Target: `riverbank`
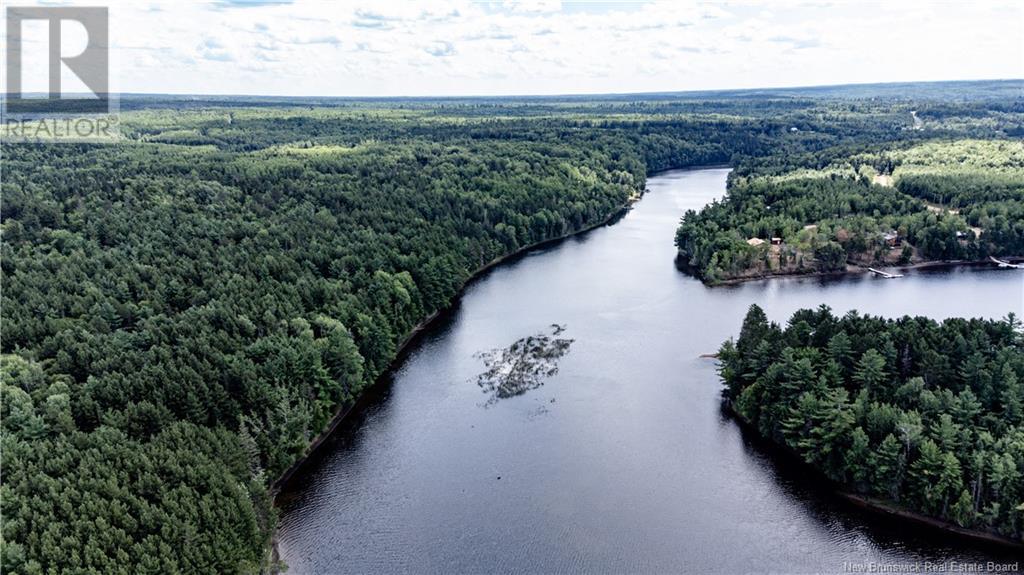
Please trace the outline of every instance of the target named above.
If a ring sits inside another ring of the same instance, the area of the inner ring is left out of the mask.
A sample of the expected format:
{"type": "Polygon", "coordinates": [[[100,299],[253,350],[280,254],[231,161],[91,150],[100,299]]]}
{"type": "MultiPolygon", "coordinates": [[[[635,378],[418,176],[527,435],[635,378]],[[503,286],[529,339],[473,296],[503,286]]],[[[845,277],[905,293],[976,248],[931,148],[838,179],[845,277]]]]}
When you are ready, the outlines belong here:
{"type": "Polygon", "coordinates": [[[837,495],[854,505],[872,512],[898,518],[902,520],[908,521],[953,535],[989,544],[993,544],[1007,547],[1011,549],[1024,551],[1024,542],[1016,541],[1012,539],[995,534],[977,530],[968,529],[947,521],[925,515],[906,509],[886,500],[848,492],[840,490],[836,490],[837,495]]]}
{"type": "MultiPolygon", "coordinates": [[[[407,353],[412,343],[441,317],[455,307],[467,288],[494,268],[524,255],[530,251],[548,246],[610,224],[626,212],[647,193],[646,183],[639,191],[632,193],[626,201],[599,222],[562,235],[525,246],[503,256],[494,259],[483,266],[474,270],[452,300],[447,308],[436,311],[417,324],[404,338],[397,347],[396,353],[389,366],[374,385],[389,375],[407,353]]],[[[270,485],[269,491],[272,498],[276,497],[282,487],[309,459],[316,450],[334,431],[347,416],[361,404],[362,395],[351,404],[336,411],[326,428],[311,441],[304,455],[278,476],[270,485]]],[[[690,171],[731,168],[730,164],[709,164],[659,170],[646,174],[646,178],[656,177],[661,174],[681,170],[690,171]]]]}
{"type": "Polygon", "coordinates": [[[459,572],[520,571],[537,572],[837,572],[845,563],[871,559],[879,564],[954,561],[960,563],[1013,562],[1012,552],[961,542],[847,505],[805,469],[766,457],[734,423],[723,419],[715,365],[696,358],[734,334],[751,302],[761,304],[770,318],[825,304],[840,312],[855,308],[884,317],[928,314],[934,301],[946,301],[941,314],[998,319],[1019,299],[1020,275],[1007,273],[911,274],[904,281],[788,282],[762,282],[737,290],[712,290],[681,275],[670,263],[676,251],[670,240],[682,210],[697,209],[723,194],[727,170],[674,172],[647,180],[648,193],[616,224],[529,254],[482,277],[414,344],[391,378],[366,391],[362,402],[277,496],[279,554],[295,573],[346,571],[383,574],[412,570],[459,572]],[[484,366],[473,354],[502,346],[552,323],[569,325],[567,335],[577,341],[558,375],[537,390],[487,409],[477,379],[484,366]]]}
{"type": "Polygon", "coordinates": [[[895,518],[904,522],[925,527],[934,532],[1008,549],[1024,551],[1024,541],[1019,541],[994,533],[961,527],[951,522],[905,508],[892,501],[850,492],[845,485],[836,482],[808,463],[789,447],[778,443],[761,435],[753,424],[736,411],[729,402],[724,401],[722,405],[723,410],[729,417],[737,422],[743,430],[754,436],[758,442],[769,447],[790,462],[816,476],[820,482],[828,487],[828,491],[847,503],[876,515],[895,518]]]}
{"type": "MultiPolygon", "coordinates": [[[[483,266],[473,271],[446,308],[434,312],[415,325],[405,336],[397,347],[395,355],[388,367],[373,385],[378,383],[389,375],[407,353],[412,343],[441,317],[455,307],[464,293],[472,284],[494,268],[524,255],[530,251],[548,246],[610,224],[629,210],[631,206],[642,198],[645,191],[633,195],[599,222],[565,234],[528,245],[492,260],[483,266]]],[[[282,487],[332,433],[351,411],[360,405],[361,394],[351,405],[341,408],[335,413],[327,427],[310,442],[304,455],[289,467],[270,484],[270,495],[275,498],[282,487]]]]}
{"type": "MultiPolygon", "coordinates": [[[[714,282],[708,282],[702,279],[705,284],[712,287],[737,285],[749,282],[775,278],[821,278],[851,276],[872,273],[867,266],[848,264],[845,270],[819,271],[802,271],[761,273],[730,278],[714,282]]],[[[961,267],[998,267],[995,263],[988,259],[983,260],[927,261],[901,266],[885,266],[884,268],[898,273],[915,270],[938,269],[949,269],[961,267]]],[[[1024,256],[1004,257],[1007,262],[1016,264],[1024,262],[1024,256]]]]}
{"type": "MultiPolygon", "coordinates": [[[[457,306],[459,301],[469,287],[496,267],[524,256],[531,251],[553,245],[570,238],[582,235],[599,228],[612,224],[645,196],[646,189],[642,189],[637,193],[632,193],[627,200],[598,222],[574,231],[525,246],[507,254],[494,259],[473,271],[446,308],[435,311],[414,326],[398,345],[395,355],[388,367],[371,387],[375,386],[391,375],[402,362],[414,344],[424,332],[457,306]]],[[[336,411],[327,427],[310,442],[304,454],[272,482],[268,490],[274,504],[282,488],[310,459],[337,428],[351,414],[362,408],[367,394],[363,392],[351,405],[345,406],[336,411]]],[[[270,562],[272,574],[280,572],[274,567],[281,563],[276,531],[271,537],[270,562]]]]}

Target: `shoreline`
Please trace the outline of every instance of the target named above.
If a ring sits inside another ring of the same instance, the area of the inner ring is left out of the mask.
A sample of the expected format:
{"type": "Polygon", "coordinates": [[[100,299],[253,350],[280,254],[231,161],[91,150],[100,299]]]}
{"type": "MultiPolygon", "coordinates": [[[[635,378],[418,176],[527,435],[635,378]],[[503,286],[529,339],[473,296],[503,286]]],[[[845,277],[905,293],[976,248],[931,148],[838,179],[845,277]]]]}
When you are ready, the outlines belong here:
{"type": "Polygon", "coordinates": [[[903,508],[887,500],[837,489],[834,493],[851,504],[876,514],[885,515],[922,525],[949,535],[965,538],[986,544],[997,545],[1008,549],[1019,550],[1024,550],[1024,543],[994,533],[961,527],[951,522],[903,508]]]}
{"type": "MultiPolygon", "coordinates": [[[[453,309],[470,286],[494,268],[524,255],[531,250],[542,248],[611,224],[618,218],[622,216],[647,193],[646,180],[652,177],[674,171],[689,171],[712,169],[733,168],[729,163],[719,164],[696,165],[652,171],[645,174],[644,187],[605,217],[598,222],[556,237],[533,243],[494,259],[473,271],[445,308],[437,310],[415,325],[400,342],[396,349],[395,356],[384,371],[370,387],[373,387],[394,371],[415,340],[438,319],[453,309]]],[[[363,393],[351,405],[341,408],[335,412],[326,428],[314,437],[309,444],[303,456],[287,468],[268,485],[268,493],[276,505],[276,498],[284,484],[293,477],[296,471],[309,460],[314,451],[328,438],[349,413],[360,405],[363,393]]]]}
{"type": "MultiPolygon", "coordinates": [[[[648,193],[646,182],[649,178],[674,171],[733,168],[729,163],[669,168],[647,172],[643,188],[633,194],[622,204],[598,222],[556,237],[536,242],[494,259],[473,271],[453,297],[447,306],[434,312],[416,324],[399,343],[394,356],[387,368],[351,405],[341,407],[335,412],[327,426],[310,441],[304,454],[287,468],[268,485],[268,493],[271,499],[271,507],[277,507],[277,499],[283,488],[311,458],[349,415],[361,408],[369,395],[366,391],[378,385],[398,368],[407,356],[413,344],[430,327],[457,307],[466,290],[496,267],[524,256],[530,251],[552,245],[614,223],[625,214],[648,193]]],[[[281,562],[276,529],[271,534],[269,545],[269,572],[273,574],[280,573],[276,566],[281,562]]]]}
{"type": "MultiPolygon", "coordinates": [[[[870,273],[866,265],[854,264],[848,264],[847,269],[830,271],[801,271],[774,273],[764,273],[756,275],[731,278],[712,283],[707,282],[702,278],[696,278],[709,287],[734,286],[753,281],[787,278],[796,279],[822,277],[840,277],[860,275],[870,273]]],[[[916,270],[990,266],[997,267],[990,259],[980,260],[931,260],[900,266],[885,266],[885,269],[893,270],[899,272],[916,270]]],[[[1019,263],[1024,262],[1024,256],[1005,256],[1006,261],[1013,263],[1019,263]]]]}
{"type": "MultiPolygon", "coordinates": [[[[531,251],[549,246],[612,224],[625,215],[647,193],[646,182],[644,188],[634,194],[600,221],[571,232],[527,245],[497,258],[474,270],[445,307],[435,311],[415,325],[405,336],[397,346],[395,355],[384,372],[349,405],[339,408],[332,417],[327,427],[312,439],[303,455],[267,486],[272,508],[277,506],[277,499],[283,488],[311,458],[349,415],[361,407],[369,394],[365,392],[378,385],[398,368],[406,358],[413,345],[433,324],[456,308],[467,289],[495,268],[525,255],[531,251]]],[[[281,561],[276,527],[269,541],[269,572],[275,574],[283,572],[277,568],[281,561]]],[[[682,169],[689,170],[705,169],[699,166],[666,170],[657,173],[682,169]]]]}
{"type": "MultiPolygon", "coordinates": [[[[435,311],[415,325],[398,344],[394,357],[384,371],[370,387],[374,387],[392,373],[410,349],[411,344],[441,317],[453,309],[471,285],[495,268],[535,249],[542,248],[591,231],[610,224],[627,212],[633,204],[640,200],[646,192],[646,189],[637,196],[633,196],[600,221],[575,231],[527,245],[507,254],[496,258],[473,271],[456,293],[446,307],[435,311]]],[[[269,494],[275,500],[281,489],[302,465],[306,463],[312,454],[327,439],[350,412],[360,405],[360,401],[365,394],[361,394],[352,404],[337,410],[326,427],[311,440],[303,456],[282,472],[268,487],[269,494]]]]}
{"type": "MultiPolygon", "coordinates": [[[[372,388],[377,388],[401,367],[421,337],[432,327],[457,310],[464,295],[474,283],[502,264],[511,263],[535,250],[544,248],[615,223],[649,192],[645,186],[599,221],[567,233],[527,245],[493,259],[470,273],[446,306],[432,313],[420,321],[403,337],[386,369],[349,406],[338,409],[324,429],[311,440],[302,456],[291,465],[268,486],[272,507],[279,507],[279,497],[287,486],[317,454],[338,427],[354,413],[358,414],[375,397],[372,388]]],[[[821,488],[842,500],[841,504],[853,506],[878,514],[895,516],[909,522],[916,522],[947,534],[1015,549],[1024,549],[1024,543],[985,532],[965,529],[939,519],[918,514],[873,498],[844,491],[841,487],[782,446],[762,437],[734,411],[722,406],[742,427],[753,433],[759,441],[785,452],[803,467],[825,478],[821,488]]],[[[714,284],[703,282],[708,287],[739,284],[749,281],[789,277],[840,276],[868,273],[866,267],[857,266],[851,269],[829,272],[809,272],[765,275],[728,280],[714,284]]],[[[974,261],[928,261],[893,269],[919,269],[991,264],[989,260],[974,261]]],[[[269,546],[271,573],[281,573],[275,566],[281,562],[277,528],[272,531],[269,546]]],[[[659,170],[646,174],[647,178],[677,171],[730,168],[726,163],[659,170]]],[[[717,354],[702,354],[700,358],[717,359],[717,354]]],[[[1014,257],[1005,259],[1013,261],[1024,259],[1014,257]]]]}
{"type": "MultiPolygon", "coordinates": [[[[1024,551],[1024,541],[1020,541],[995,533],[962,527],[954,523],[905,508],[893,501],[848,491],[846,486],[829,478],[817,468],[807,463],[792,449],[760,434],[752,424],[735,411],[730,403],[723,400],[722,409],[732,420],[736,421],[743,431],[750,433],[757,442],[779,452],[783,459],[790,460],[800,468],[807,470],[822,480],[824,490],[847,504],[866,511],[874,515],[894,518],[899,521],[928,528],[930,532],[950,537],[955,537],[986,545],[997,546],[1003,549],[1024,551]]],[[[775,457],[770,452],[768,457],[775,457]]]]}

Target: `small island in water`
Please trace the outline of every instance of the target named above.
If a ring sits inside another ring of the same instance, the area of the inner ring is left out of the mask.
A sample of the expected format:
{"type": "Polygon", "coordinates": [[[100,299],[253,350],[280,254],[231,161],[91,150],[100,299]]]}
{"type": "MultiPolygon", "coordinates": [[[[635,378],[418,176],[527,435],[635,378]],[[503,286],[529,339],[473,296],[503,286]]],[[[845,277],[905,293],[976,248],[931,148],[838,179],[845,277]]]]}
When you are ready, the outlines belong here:
{"type": "Polygon", "coordinates": [[[547,330],[517,340],[509,346],[478,353],[474,356],[483,360],[486,370],[477,376],[476,381],[484,393],[491,394],[485,406],[492,405],[500,400],[518,396],[544,385],[545,381],[558,373],[558,362],[569,350],[574,339],[556,337],[565,331],[565,325],[553,324],[547,330]]]}

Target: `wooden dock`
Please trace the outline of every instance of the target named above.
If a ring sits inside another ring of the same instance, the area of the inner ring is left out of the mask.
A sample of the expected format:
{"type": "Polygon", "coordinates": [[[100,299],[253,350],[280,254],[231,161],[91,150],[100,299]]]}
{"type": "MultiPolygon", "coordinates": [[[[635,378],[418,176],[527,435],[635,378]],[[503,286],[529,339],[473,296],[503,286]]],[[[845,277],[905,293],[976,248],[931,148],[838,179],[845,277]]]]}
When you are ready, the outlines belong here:
{"type": "Polygon", "coordinates": [[[1014,264],[1004,260],[1000,260],[990,255],[990,260],[995,263],[1001,268],[1024,269],[1024,265],[1020,264],[1014,264]]]}
{"type": "Polygon", "coordinates": [[[903,277],[903,274],[895,274],[886,272],[873,268],[868,267],[867,270],[885,279],[894,279],[903,277]]]}

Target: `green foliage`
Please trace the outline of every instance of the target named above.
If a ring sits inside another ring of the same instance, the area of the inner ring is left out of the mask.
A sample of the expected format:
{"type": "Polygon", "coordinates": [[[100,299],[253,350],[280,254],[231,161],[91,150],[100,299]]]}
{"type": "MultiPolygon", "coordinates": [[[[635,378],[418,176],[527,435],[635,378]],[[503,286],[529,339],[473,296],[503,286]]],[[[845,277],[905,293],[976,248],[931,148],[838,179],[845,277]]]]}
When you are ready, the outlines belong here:
{"type": "MultiPolygon", "coordinates": [[[[949,103],[927,97],[866,99],[817,88],[798,94],[677,96],[372,102],[324,99],[123,97],[124,141],[114,145],[4,145],[2,196],[2,320],[3,564],[10,572],[252,572],[263,566],[273,522],[267,484],[306,453],[310,440],[384,372],[413,326],[447,305],[474,271],[515,250],[599,223],[642,190],[648,171],[704,164],[733,163],[742,175],[781,173],[778,157],[790,157],[803,168],[822,168],[864,142],[891,143],[949,136],[1002,137],[1021,127],[1005,83],[943,86],[962,101],[949,103]],[[912,108],[925,120],[925,130],[908,130],[912,108]]],[[[830,446],[860,415],[840,393],[834,383],[850,376],[863,351],[855,333],[828,352],[837,359],[821,367],[823,354],[790,353],[785,368],[769,369],[778,356],[771,339],[782,332],[762,320],[729,352],[746,360],[722,371],[750,413],[765,411],[765,428],[780,434],[792,407],[779,401],[800,398],[823,430],[790,428],[807,445],[830,446]],[[746,386],[744,380],[767,370],[772,379],[746,386]]],[[[725,278],[767,257],[746,247],[747,234],[772,232],[799,239],[798,250],[771,256],[775,265],[842,268],[852,248],[825,226],[816,232],[801,229],[801,217],[830,215],[814,210],[767,220],[732,216],[693,249],[706,278],[725,278]]],[[[982,225],[994,245],[1010,245],[1023,218],[1001,182],[977,181],[998,204],[962,208],[971,225],[982,225]]],[[[841,194],[820,208],[860,214],[918,209],[919,201],[874,190],[862,199],[864,183],[835,180],[841,194]]],[[[1004,387],[1005,371],[985,364],[963,375],[976,382],[978,403],[1001,402],[1010,421],[1021,424],[1021,385],[1004,387]]],[[[877,428],[887,429],[902,450],[918,441],[913,421],[876,419],[863,430],[875,444],[877,428]]],[[[1005,460],[985,459],[972,464],[1006,491],[1017,481],[1005,460]]],[[[772,193],[772,186],[747,178],[731,187],[737,196],[772,193]]],[[[960,377],[939,353],[922,359],[937,377],[960,377]]],[[[830,447],[822,461],[855,469],[861,458],[830,447]]],[[[978,509],[979,521],[1007,521],[1011,506],[978,509]]],[[[828,194],[831,187],[794,181],[786,193],[828,194]]],[[[932,175],[907,170],[899,174],[911,188],[932,175]]],[[[966,398],[955,413],[981,413],[966,398]]],[[[897,373],[886,353],[885,374],[897,373]]],[[[898,159],[879,156],[879,168],[898,159]]]]}
{"type": "Polygon", "coordinates": [[[681,260],[708,282],[768,274],[812,270],[831,271],[844,269],[848,260],[862,264],[908,264],[915,260],[953,260],[1024,254],[1024,145],[1017,141],[958,140],[925,142],[914,146],[862,151],[844,145],[805,156],[780,155],[746,161],[731,179],[725,199],[685,215],[675,237],[681,260]],[[746,239],[781,237],[782,248],[748,245],[746,239]],[[894,246],[885,237],[893,231],[899,237],[894,246]]]}
{"type": "Polygon", "coordinates": [[[726,402],[765,436],[787,446],[833,480],[853,490],[897,501],[922,513],[1024,540],[1024,430],[1019,415],[1019,381],[1024,372],[1024,338],[1014,315],[1000,321],[950,319],[940,323],[924,318],[885,319],[851,313],[837,318],[826,308],[797,311],[784,330],[769,322],[760,308],[752,305],[736,342],[725,342],[720,355],[726,402]],[[940,351],[952,365],[964,365],[964,369],[932,372],[930,358],[940,351]],[[854,357],[860,357],[850,370],[841,368],[854,357]]]}
{"type": "Polygon", "coordinates": [[[447,125],[434,134],[409,140],[387,139],[408,125],[390,119],[337,121],[333,114],[236,111],[230,124],[226,114],[128,115],[136,138],[119,145],[5,146],[3,193],[3,323],[4,567],[13,572],[249,572],[260,567],[274,522],[266,493],[269,482],[305,454],[312,438],[384,372],[412,327],[448,304],[475,269],[524,246],[563,235],[603,221],[642,189],[646,171],[635,140],[593,133],[585,139],[555,137],[544,125],[506,126],[499,134],[447,125]],[[290,143],[309,130],[320,135],[315,143],[290,143]]]}
{"type": "Polygon", "coordinates": [[[671,103],[632,106],[600,102],[569,107],[549,102],[392,103],[310,106],[287,102],[196,101],[126,97],[122,119],[126,140],[115,145],[5,145],[2,214],[3,334],[4,548],[15,571],[240,572],[259,568],[274,524],[267,497],[267,485],[305,454],[312,439],[387,369],[404,339],[416,325],[447,305],[474,271],[519,249],[600,223],[642,192],[648,170],[730,161],[736,153],[761,154],[776,142],[781,126],[767,116],[722,116],[721,110],[755,110],[748,103],[720,102],[698,117],[671,103]],[[190,455],[160,446],[171,428],[203,437],[190,455]],[[148,523],[117,522],[105,514],[125,509],[168,524],[166,534],[148,523]],[[103,482],[77,481],[76,468],[109,465],[103,482]],[[39,488],[72,495],[35,504],[39,488]],[[190,475],[166,468],[198,457],[190,475]],[[207,465],[223,456],[237,460],[230,466],[207,465]],[[44,524],[53,533],[44,540],[36,534],[44,524]]]}

